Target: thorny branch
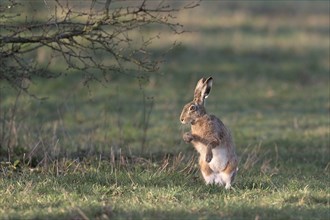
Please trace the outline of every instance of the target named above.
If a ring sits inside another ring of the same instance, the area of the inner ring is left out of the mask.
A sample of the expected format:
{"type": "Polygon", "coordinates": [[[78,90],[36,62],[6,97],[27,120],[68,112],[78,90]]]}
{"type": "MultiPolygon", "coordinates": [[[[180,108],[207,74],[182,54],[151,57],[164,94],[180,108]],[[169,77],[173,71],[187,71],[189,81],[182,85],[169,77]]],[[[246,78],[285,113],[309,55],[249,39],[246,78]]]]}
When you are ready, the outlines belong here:
{"type": "Polygon", "coordinates": [[[27,87],[26,81],[33,81],[34,78],[38,77],[47,79],[57,77],[64,72],[76,71],[83,72],[86,83],[90,80],[107,80],[110,75],[136,70],[140,73],[145,72],[152,72],[158,69],[160,60],[154,59],[148,47],[157,36],[150,36],[146,39],[142,36],[139,44],[130,37],[133,31],[137,31],[142,35],[143,28],[156,24],[167,28],[177,35],[183,32],[182,25],[176,23],[174,14],[182,10],[196,7],[200,3],[191,1],[186,2],[146,0],[140,1],[93,0],[88,7],[84,1],[75,1],[45,0],[32,12],[23,13],[29,6],[26,1],[7,0],[0,3],[0,80],[4,80],[17,89],[26,91],[27,87]],[[55,71],[53,67],[59,63],[67,68],[59,68],[55,71]],[[47,61],[43,61],[46,57],[40,51],[48,51],[47,61]],[[79,2],[78,6],[70,5],[79,2]]]}

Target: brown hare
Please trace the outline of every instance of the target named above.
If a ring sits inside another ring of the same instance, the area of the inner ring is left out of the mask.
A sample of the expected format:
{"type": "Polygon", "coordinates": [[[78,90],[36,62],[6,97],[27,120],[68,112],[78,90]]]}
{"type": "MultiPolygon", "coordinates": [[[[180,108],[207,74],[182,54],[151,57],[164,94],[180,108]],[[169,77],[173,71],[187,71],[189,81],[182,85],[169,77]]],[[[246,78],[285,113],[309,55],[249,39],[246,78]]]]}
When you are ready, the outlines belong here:
{"type": "Polygon", "coordinates": [[[200,168],[206,184],[212,184],[225,185],[225,189],[229,189],[238,169],[238,161],[235,152],[235,147],[229,130],[225,126],[222,121],[215,116],[207,114],[205,108],[205,100],[208,96],[212,87],[213,80],[210,76],[208,79],[203,78],[199,80],[195,88],[193,101],[185,105],[182,111],[180,118],[181,123],[186,124],[191,124],[191,132],[184,133],[183,140],[188,143],[192,143],[195,148],[200,154],[199,162],[200,168]]]}

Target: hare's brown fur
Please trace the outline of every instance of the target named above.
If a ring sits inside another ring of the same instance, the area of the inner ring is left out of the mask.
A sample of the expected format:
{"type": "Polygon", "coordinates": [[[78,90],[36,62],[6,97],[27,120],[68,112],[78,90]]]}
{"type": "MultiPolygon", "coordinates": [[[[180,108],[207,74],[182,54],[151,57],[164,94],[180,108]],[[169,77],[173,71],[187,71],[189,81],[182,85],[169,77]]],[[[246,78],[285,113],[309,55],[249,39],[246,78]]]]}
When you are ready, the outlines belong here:
{"type": "Polygon", "coordinates": [[[207,79],[202,78],[196,86],[193,101],[185,105],[181,114],[180,119],[183,124],[190,123],[191,125],[191,131],[184,134],[183,139],[187,142],[191,142],[200,155],[199,163],[202,174],[207,184],[214,183],[221,185],[225,185],[226,188],[230,188],[232,182],[236,174],[238,164],[233,141],[229,130],[225,126],[222,121],[215,116],[207,114],[204,105],[204,100],[208,95],[212,86],[212,79],[211,77],[207,79]]]}

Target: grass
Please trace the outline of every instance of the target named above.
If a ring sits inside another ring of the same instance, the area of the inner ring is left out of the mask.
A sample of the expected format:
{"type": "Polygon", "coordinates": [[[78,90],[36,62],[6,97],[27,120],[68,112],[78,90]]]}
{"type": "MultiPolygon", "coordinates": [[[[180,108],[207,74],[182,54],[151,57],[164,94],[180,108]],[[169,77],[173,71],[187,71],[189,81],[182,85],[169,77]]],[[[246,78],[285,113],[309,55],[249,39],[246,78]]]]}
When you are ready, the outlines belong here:
{"type": "Polygon", "coordinates": [[[192,160],[187,166],[183,164],[184,158],[177,156],[173,158],[165,158],[162,164],[158,161],[136,161],[123,164],[104,161],[93,160],[81,162],[75,162],[68,168],[64,161],[58,163],[59,171],[50,169],[42,173],[25,171],[2,181],[1,194],[5,195],[1,199],[3,213],[1,213],[4,218],[30,218],[41,219],[76,218],[80,219],[91,218],[107,219],[112,218],[125,219],[129,218],[138,219],[152,219],[156,218],[165,219],[196,219],[205,218],[209,219],[222,217],[231,218],[279,218],[312,219],[326,217],[329,213],[329,199],[326,188],[326,182],[321,183],[325,173],[316,174],[312,180],[298,172],[292,176],[292,170],[271,175],[248,170],[241,172],[234,189],[230,191],[214,186],[205,186],[200,178],[192,160]],[[67,169],[61,171],[61,167],[67,169]],[[309,182],[302,182],[304,179],[309,182]]]}
{"type": "MultiPolygon", "coordinates": [[[[9,123],[14,120],[13,146],[17,156],[11,163],[6,163],[6,149],[1,144],[0,187],[0,219],[213,219],[330,219],[330,195],[329,92],[329,9],[329,4],[321,1],[309,2],[288,2],[284,4],[256,2],[238,4],[223,2],[205,1],[199,8],[179,14],[178,19],[193,32],[175,36],[164,34],[152,47],[156,54],[161,52],[169,40],[178,40],[183,42],[166,57],[166,62],[158,74],[150,75],[150,79],[141,89],[137,79],[120,76],[114,77],[108,85],[90,84],[88,88],[82,85],[77,74],[70,74],[49,82],[39,82],[31,86],[31,92],[47,100],[38,100],[22,94],[18,99],[16,116],[13,120],[9,117],[17,94],[1,81],[1,133],[8,131],[9,123]],[[233,190],[227,191],[222,188],[204,185],[197,166],[197,156],[192,146],[182,143],[181,134],[189,128],[181,126],[178,119],[182,106],[192,98],[194,86],[199,78],[211,74],[215,80],[214,87],[207,101],[207,111],[219,116],[232,131],[240,161],[239,172],[233,190]],[[152,106],[143,153],[142,146],[144,135],[145,116],[152,106]]],[[[147,33],[154,34],[159,30],[149,29],[147,33]]]]}

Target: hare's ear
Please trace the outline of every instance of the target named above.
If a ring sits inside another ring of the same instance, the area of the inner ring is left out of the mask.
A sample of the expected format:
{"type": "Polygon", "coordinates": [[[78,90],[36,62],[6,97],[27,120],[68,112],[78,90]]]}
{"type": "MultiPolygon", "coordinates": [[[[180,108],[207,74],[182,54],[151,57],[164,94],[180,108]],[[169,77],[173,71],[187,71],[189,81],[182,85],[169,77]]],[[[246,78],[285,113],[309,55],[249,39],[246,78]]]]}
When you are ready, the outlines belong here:
{"type": "Polygon", "coordinates": [[[196,86],[194,94],[194,101],[196,104],[203,105],[204,103],[204,99],[207,98],[211,90],[213,81],[212,77],[210,77],[207,79],[203,78],[199,80],[196,86]]]}
{"type": "Polygon", "coordinates": [[[213,78],[211,77],[210,77],[206,80],[205,84],[204,93],[203,92],[204,99],[207,98],[211,90],[213,82],[213,78]]]}

